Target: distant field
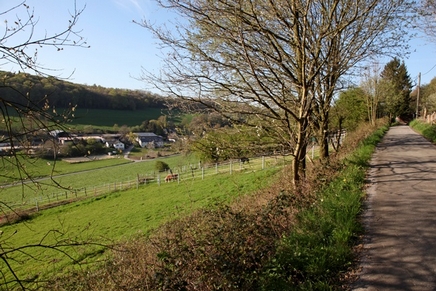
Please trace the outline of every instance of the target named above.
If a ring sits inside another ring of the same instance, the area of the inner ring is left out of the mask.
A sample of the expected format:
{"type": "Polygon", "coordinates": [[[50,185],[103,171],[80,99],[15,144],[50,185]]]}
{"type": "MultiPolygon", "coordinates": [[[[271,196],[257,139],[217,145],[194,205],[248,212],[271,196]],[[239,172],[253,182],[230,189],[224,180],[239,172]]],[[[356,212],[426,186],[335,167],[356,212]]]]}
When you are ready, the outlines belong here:
{"type": "MultiPolygon", "coordinates": [[[[136,186],[138,175],[141,177],[153,177],[152,184],[156,184],[159,178],[161,183],[165,183],[164,179],[167,173],[158,173],[155,169],[155,164],[156,160],[160,160],[165,161],[175,173],[179,173],[182,180],[189,180],[195,176],[196,180],[206,176],[214,176],[219,173],[224,173],[246,171],[257,171],[262,169],[262,158],[252,159],[249,164],[242,165],[238,163],[233,164],[231,167],[229,163],[221,164],[218,168],[214,165],[210,165],[202,171],[198,163],[198,159],[193,156],[185,156],[179,155],[133,163],[114,165],[110,166],[109,164],[102,168],[96,167],[92,169],[93,162],[83,164],[84,168],[88,164],[90,170],[81,172],[68,174],[67,167],[64,171],[65,175],[54,176],[53,179],[47,178],[37,181],[38,183],[19,184],[12,187],[0,188],[0,201],[15,209],[25,209],[34,208],[37,200],[39,206],[48,203],[76,197],[86,197],[90,195],[100,195],[117,189],[136,186]],[[60,188],[55,182],[64,187],[64,189],[60,188]]],[[[282,158],[277,159],[272,157],[264,159],[265,168],[270,168],[281,167],[285,164],[282,158]]],[[[127,161],[123,159],[114,159],[116,160],[127,161]]],[[[96,165],[101,164],[96,160],[96,165]]]]}
{"type": "Polygon", "coordinates": [[[131,126],[140,125],[143,121],[147,120],[156,119],[160,116],[164,114],[161,109],[152,108],[144,110],[126,111],[128,110],[115,110],[93,109],[82,109],[78,108],[74,113],[75,117],[71,123],[71,124],[76,125],[89,125],[100,126],[113,127],[114,123],[120,126],[124,125],[131,126]]]}
{"type": "MultiPolygon", "coordinates": [[[[97,127],[112,128],[116,124],[119,126],[125,125],[130,126],[141,125],[142,121],[156,119],[163,115],[168,115],[165,109],[150,108],[148,109],[131,111],[129,110],[119,110],[95,109],[77,108],[74,113],[74,118],[69,124],[76,126],[82,126],[91,125],[97,127]]],[[[14,117],[18,116],[15,111],[11,111],[10,115],[14,117]]],[[[59,107],[56,112],[60,113],[65,110],[59,107]]],[[[5,126],[0,124],[0,129],[5,126]]],[[[174,118],[173,121],[177,121],[174,118]]]]}

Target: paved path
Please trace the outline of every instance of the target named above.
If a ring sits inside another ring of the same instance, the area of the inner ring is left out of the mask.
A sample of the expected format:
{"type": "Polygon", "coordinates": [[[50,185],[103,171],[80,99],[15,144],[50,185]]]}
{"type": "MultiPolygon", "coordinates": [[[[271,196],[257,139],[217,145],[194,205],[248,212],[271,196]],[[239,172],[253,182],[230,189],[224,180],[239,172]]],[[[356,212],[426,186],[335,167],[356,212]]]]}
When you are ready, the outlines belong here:
{"type": "Polygon", "coordinates": [[[370,175],[371,185],[368,191],[367,211],[365,213],[365,222],[367,226],[367,235],[364,242],[364,250],[362,254],[362,268],[357,282],[352,286],[353,290],[417,290],[421,291],[430,290],[436,290],[436,147],[415,132],[407,126],[397,126],[390,129],[378,147],[371,162],[371,168],[370,175]]]}

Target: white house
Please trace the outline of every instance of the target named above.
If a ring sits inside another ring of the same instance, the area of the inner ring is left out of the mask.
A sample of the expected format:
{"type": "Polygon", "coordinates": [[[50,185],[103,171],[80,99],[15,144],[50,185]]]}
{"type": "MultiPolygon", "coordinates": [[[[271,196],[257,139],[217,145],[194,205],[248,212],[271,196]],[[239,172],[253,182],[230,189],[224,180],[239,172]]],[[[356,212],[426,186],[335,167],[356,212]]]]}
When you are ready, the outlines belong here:
{"type": "Polygon", "coordinates": [[[105,146],[109,148],[113,147],[114,148],[120,150],[124,150],[125,148],[125,144],[121,142],[118,140],[106,140],[105,142],[105,146]]]}

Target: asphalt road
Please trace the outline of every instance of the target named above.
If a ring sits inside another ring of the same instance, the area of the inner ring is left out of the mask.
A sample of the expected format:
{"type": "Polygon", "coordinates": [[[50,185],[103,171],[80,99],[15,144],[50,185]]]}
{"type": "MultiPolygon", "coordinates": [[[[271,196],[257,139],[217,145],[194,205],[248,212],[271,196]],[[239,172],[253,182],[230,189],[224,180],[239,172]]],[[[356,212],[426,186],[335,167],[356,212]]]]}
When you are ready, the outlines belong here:
{"type": "Polygon", "coordinates": [[[357,274],[360,278],[352,285],[352,290],[417,290],[421,291],[430,290],[436,290],[436,147],[406,125],[391,128],[378,146],[371,162],[371,169],[369,174],[370,186],[368,190],[367,208],[364,214],[367,233],[364,239],[364,248],[361,259],[361,271],[357,274]]]}

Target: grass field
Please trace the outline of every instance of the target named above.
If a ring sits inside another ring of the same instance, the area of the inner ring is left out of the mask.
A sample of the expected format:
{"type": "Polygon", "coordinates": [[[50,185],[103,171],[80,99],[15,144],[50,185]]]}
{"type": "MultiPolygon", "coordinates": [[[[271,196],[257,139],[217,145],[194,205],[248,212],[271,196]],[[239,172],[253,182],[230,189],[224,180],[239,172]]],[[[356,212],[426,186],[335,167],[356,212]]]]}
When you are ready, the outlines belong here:
{"type": "Polygon", "coordinates": [[[100,126],[111,127],[115,124],[120,126],[124,125],[131,126],[140,125],[143,121],[148,120],[156,119],[160,116],[165,114],[162,109],[152,108],[141,110],[130,111],[124,110],[116,110],[94,109],[85,109],[77,108],[74,114],[76,117],[72,120],[71,124],[76,125],[90,125],[98,127],[100,126]]]}
{"type": "MultiPolygon", "coordinates": [[[[130,127],[133,126],[141,125],[143,121],[157,119],[163,115],[168,115],[165,109],[152,108],[132,111],[128,110],[91,109],[81,108],[77,108],[74,113],[74,118],[69,122],[63,125],[67,128],[71,127],[82,131],[86,127],[90,127],[94,129],[107,130],[114,130],[114,125],[122,126],[126,125],[130,127]]],[[[20,124],[15,112],[11,111],[11,115],[16,124],[20,124]]],[[[174,122],[178,122],[178,118],[174,117],[169,119],[174,122]]],[[[57,112],[64,112],[64,108],[58,108],[57,112]]],[[[4,125],[0,124],[0,130],[5,129],[4,125]]]]}
{"type": "MultiPolygon", "coordinates": [[[[37,177],[46,177],[48,178],[38,179],[38,183],[18,184],[16,186],[0,189],[0,198],[2,202],[10,205],[27,204],[32,203],[35,198],[65,191],[59,187],[56,183],[60,184],[64,188],[70,188],[74,189],[86,187],[103,186],[101,185],[136,179],[137,175],[147,175],[155,171],[155,160],[150,160],[134,163],[128,160],[115,158],[111,159],[95,161],[85,163],[71,164],[62,161],[56,162],[55,166],[53,170],[53,165],[47,165],[47,161],[41,159],[28,161],[29,165],[26,166],[30,174],[37,177]],[[54,175],[53,180],[47,177],[53,171],[54,175]],[[72,176],[67,174],[77,173],[72,176]]],[[[193,156],[171,156],[173,157],[161,158],[172,168],[176,168],[189,164],[190,160],[198,162],[193,156]]],[[[15,169],[11,167],[11,171],[15,169]]],[[[21,162],[26,163],[26,161],[21,162]]]]}
{"type": "MultiPolygon", "coordinates": [[[[8,253],[8,261],[21,279],[37,278],[43,280],[54,275],[61,275],[68,267],[91,266],[103,257],[103,244],[116,245],[117,242],[128,240],[136,236],[145,235],[163,223],[185,215],[202,207],[213,207],[223,202],[228,202],[238,197],[269,186],[275,182],[274,176],[282,167],[271,167],[260,171],[250,167],[256,163],[250,160],[250,166],[243,170],[238,168],[238,164],[228,170],[211,175],[207,174],[201,179],[183,179],[179,182],[161,184],[153,183],[141,186],[137,189],[115,192],[46,210],[29,217],[25,222],[1,227],[0,243],[4,253],[8,253]],[[72,246],[76,242],[86,242],[89,244],[72,246]],[[64,252],[68,253],[71,257],[67,257],[64,252]],[[73,260],[79,263],[73,265],[73,260]],[[17,250],[21,246],[27,247],[17,250]]],[[[363,195],[361,191],[364,180],[364,167],[373,149],[369,147],[365,150],[366,155],[359,160],[350,159],[352,168],[341,176],[306,209],[299,213],[300,224],[295,232],[283,236],[278,254],[270,263],[270,270],[271,286],[277,287],[282,283],[293,290],[289,284],[289,270],[282,266],[292,266],[298,269],[305,281],[303,290],[337,290],[330,288],[331,278],[344,271],[344,266],[350,266],[352,258],[350,243],[360,231],[355,219],[360,210],[360,205],[363,195]]],[[[140,170],[146,173],[148,166],[154,166],[153,162],[139,162],[74,175],[59,177],[61,184],[81,185],[79,183],[96,183],[104,178],[119,179],[124,175],[140,170]]],[[[165,160],[174,170],[188,164],[186,156],[170,157],[165,160]]],[[[3,264],[1,271],[8,275],[7,266],[3,264]]],[[[287,290],[289,289],[267,288],[263,290],[287,290]]],[[[192,165],[198,164],[198,160],[193,159],[192,165]]],[[[213,172],[215,168],[211,167],[207,170],[213,172]]],[[[275,164],[284,165],[285,161],[279,163],[275,164]]]]}
{"type": "MultiPolygon", "coordinates": [[[[110,244],[122,240],[126,240],[136,235],[146,234],[152,229],[164,222],[188,213],[202,207],[213,207],[216,203],[230,201],[236,197],[249,193],[268,186],[272,181],[271,177],[279,171],[278,167],[267,170],[235,173],[233,175],[221,174],[206,177],[202,180],[186,180],[179,183],[170,183],[160,186],[156,184],[142,186],[137,190],[122,191],[43,211],[37,214],[34,218],[23,223],[2,227],[1,243],[4,248],[26,245],[35,245],[22,253],[18,252],[9,254],[12,266],[22,278],[30,278],[36,276],[40,278],[59,273],[60,269],[71,263],[63,254],[50,248],[41,247],[40,245],[52,245],[59,241],[82,240],[110,244]],[[34,259],[29,258],[34,255],[34,259]]],[[[95,262],[101,254],[102,248],[98,246],[90,245],[76,248],[59,248],[68,251],[77,260],[84,264],[95,262]]],[[[5,265],[1,270],[5,272],[5,265]]],[[[145,163],[136,163],[140,165],[145,163]]]]}
{"type": "MultiPolygon", "coordinates": [[[[163,161],[168,164],[174,173],[179,173],[180,178],[184,180],[194,177],[198,179],[219,173],[260,170],[264,168],[282,166],[289,161],[291,157],[269,157],[252,159],[249,164],[231,163],[205,165],[201,166],[197,158],[192,155],[186,156],[177,155],[147,160],[134,163],[124,159],[112,159],[75,164],[69,164],[64,162],[56,163],[55,170],[56,176],[38,179],[36,184],[31,182],[7,187],[0,189],[0,201],[15,209],[22,209],[33,208],[38,200],[38,206],[64,199],[106,193],[115,189],[131,187],[135,186],[139,177],[153,178],[152,183],[164,183],[164,179],[167,173],[160,173],[155,170],[155,164],[157,160],[163,161]]],[[[40,161],[41,167],[53,168],[40,161]]]]}
{"type": "Polygon", "coordinates": [[[93,160],[89,162],[77,163],[69,163],[61,160],[54,162],[51,160],[40,158],[23,158],[22,156],[10,157],[0,157],[0,169],[2,173],[0,176],[0,185],[8,184],[22,179],[24,174],[22,171],[18,171],[16,164],[19,163],[28,174],[34,178],[46,177],[52,175],[60,175],[82,171],[113,166],[121,164],[130,163],[131,161],[123,159],[111,158],[109,159],[93,160]]]}

